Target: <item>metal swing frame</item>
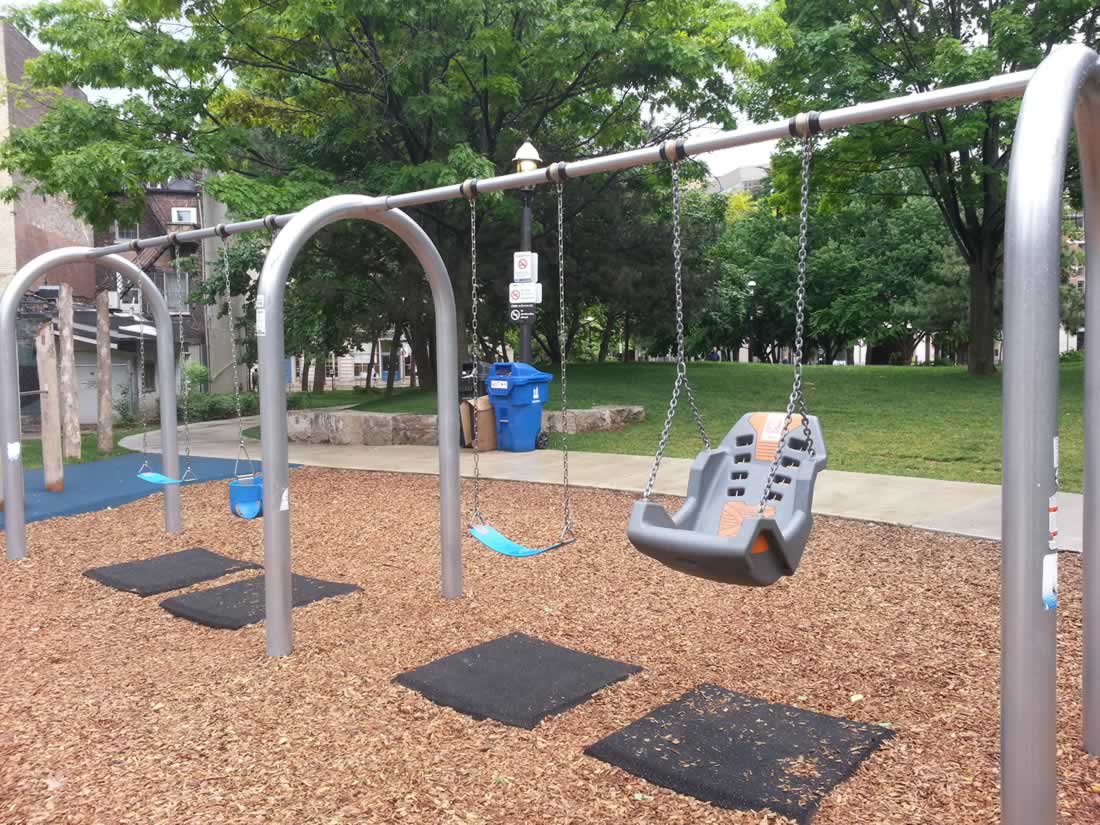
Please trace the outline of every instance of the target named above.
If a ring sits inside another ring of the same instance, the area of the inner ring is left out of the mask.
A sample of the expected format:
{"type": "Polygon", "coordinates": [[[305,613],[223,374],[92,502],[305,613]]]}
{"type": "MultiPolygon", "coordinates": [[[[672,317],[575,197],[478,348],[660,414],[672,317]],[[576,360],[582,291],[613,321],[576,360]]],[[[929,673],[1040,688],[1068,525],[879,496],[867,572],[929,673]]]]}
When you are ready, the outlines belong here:
{"type": "MultiPolygon", "coordinates": [[[[1058,287],[1063,181],[1070,133],[1076,129],[1085,204],[1088,279],[1100,283],[1100,66],[1096,52],[1081,43],[1056,48],[1037,69],[820,112],[816,120],[823,132],[925,112],[1023,96],[1013,145],[1008,184],[1004,257],[1006,362],[1003,393],[1001,769],[1002,825],[1053,825],[1056,817],[1056,610],[1048,607],[1052,582],[1049,507],[1057,488],[1053,443],[1058,431],[1058,287]]],[[[298,212],[226,225],[229,234],[285,227],[267,255],[260,278],[257,312],[263,433],[265,590],[267,653],[276,657],[292,651],[290,510],[283,340],[283,296],[292,261],[309,238],[327,224],[344,219],[370,220],[392,229],[418,258],[431,285],[436,324],[439,420],[441,589],[445,599],[462,596],[461,522],[458,430],[458,334],[453,292],[444,264],[429,237],[401,209],[467,197],[461,184],[389,196],[340,196],[323,199],[298,212]]],[[[27,555],[19,419],[15,313],[20,299],[36,278],[56,265],[168,245],[167,235],[105,247],[49,252],[22,266],[0,299],[0,430],[6,511],[6,557],[19,560],[27,555]]],[[[1083,670],[1084,749],[1100,756],[1100,555],[1100,428],[1085,431],[1083,670]]],[[[667,160],[663,144],[477,181],[482,193],[548,184],[556,168],[563,179],[632,168],[667,160]]],[[[675,142],[687,157],[791,136],[791,121],[785,120],[675,142]]],[[[1085,362],[1085,420],[1100,416],[1100,357],[1085,362]]],[[[1086,298],[1086,326],[1100,330],[1100,290],[1090,290],[1086,298]]],[[[181,241],[214,237],[213,227],[178,233],[181,241]]],[[[162,392],[163,420],[175,422],[174,410],[162,392]]],[[[170,518],[173,488],[166,488],[166,520],[170,518]]],[[[172,460],[165,442],[165,462],[172,460]]]]}
{"type": "MultiPolygon", "coordinates": [[[[532,547],[521,544],[505,536],[488,523],[480,507],[479,416],[477,410],[472,411],[472,441],[474,474],[472,515],[468,533],[486,547],[500,554],[517,558],[533,557],[574,543],[577,539],[573,524],[569,469],[567,383],[567,359],[563,349],[560,381],[562,414],[562,528],[557,540],[549,545],[532,547]]],[[[477,244],[476,182],[467,181],[465,185],[469,205],[471,256],[471,302],[472,354],[476,372],[481,359],[481,345],[478,328],[479,306],[479,294],[477,244]]],[[[558,332],[560,341],[564,341],[566,333],[565,315],[564,210],[563,176],[555,168],[557,204],[557,244],[559,299],[558,332]]],[[[479,385],[477,389],[479,398],[482,389],[479,385]]]]}

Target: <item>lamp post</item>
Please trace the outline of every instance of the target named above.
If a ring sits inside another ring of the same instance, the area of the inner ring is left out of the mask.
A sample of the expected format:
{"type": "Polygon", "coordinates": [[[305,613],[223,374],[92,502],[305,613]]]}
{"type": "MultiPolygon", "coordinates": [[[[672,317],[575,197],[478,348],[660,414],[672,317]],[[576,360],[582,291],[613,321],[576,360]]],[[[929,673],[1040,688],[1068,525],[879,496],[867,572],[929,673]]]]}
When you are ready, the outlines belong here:
{"type": "Polygon", "coordinates": [[[749,280],[746,285],[748,290],[749,301],[748,312],[748,328],[747,363],[751,363],[752,359],[752,337],[753,319],[755,315],[753,299],[755,288],[757,284],[755,280],[749,280]]]}
{"type": "MultiPolygon", "coordinates": [[[[519,251],[530,252],[532,245],[532,203],[535,186],[521,188],[522,207],[521,214],[521,231],[519,251]]],[[[542,158],[528,138],[518,149],[512,160],[514,172],[528,172],[536,169],[542,164],[542,158]]],[[[520,337],[519,362],[530,363],[533,320],[525,320],[520,323],[520,337]]]]}

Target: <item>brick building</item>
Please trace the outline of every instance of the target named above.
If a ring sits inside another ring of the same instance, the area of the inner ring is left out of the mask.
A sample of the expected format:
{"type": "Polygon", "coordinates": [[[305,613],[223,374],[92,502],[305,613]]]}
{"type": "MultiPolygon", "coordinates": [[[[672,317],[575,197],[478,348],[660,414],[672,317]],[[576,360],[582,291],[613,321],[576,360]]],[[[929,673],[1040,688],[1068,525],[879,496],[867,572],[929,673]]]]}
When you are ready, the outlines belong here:
{"type": "MultiPolygon", "coordinates": [[[[14,203],[0,202],[0,291],[19,268],[43,252],[62,247],[89,245],[92,241],[92,229],[74,216],[71,205],[62,198],[34,194],[27,191],[14,203]]],[[[23,93],[18,86],[23,79],[25,63],[40,54],[33,45],[6,21],[0,21],[0,69],[5,92],[0,97],[0,140],[6,139],[13,130],[35,125],[46,111],[48,102],[23,93]]],[[[43,281],[50,284],[69,282],[77,296],[90,299],[95,295],[95,267],[91,264],[73,264],[55,269],[43,281]]],[[[0,170],[0,188],[13,185],[12,175],[0,170]]],[[[80,90],[66,89],[64,95],[78,99],[85,99],[80,90]]]]}

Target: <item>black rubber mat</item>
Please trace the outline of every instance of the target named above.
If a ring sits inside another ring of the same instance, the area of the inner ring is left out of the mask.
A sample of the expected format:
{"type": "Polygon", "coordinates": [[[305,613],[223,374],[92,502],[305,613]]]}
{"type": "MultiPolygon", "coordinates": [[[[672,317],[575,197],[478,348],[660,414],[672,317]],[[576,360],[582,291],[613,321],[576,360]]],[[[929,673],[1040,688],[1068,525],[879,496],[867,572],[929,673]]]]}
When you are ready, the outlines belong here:
{"type": "Polygon", "coordinates": [[[559,714],[582,703],[603,688],[640,671],[640,667],[575,651],[519,633],[514,633],[439,659],[395,677],[397,683],[417,691],[435,703],[449,707],[479,720],[488,718],[513,726],[532,729],[548,716],[559,714]]]}
{"type": "Polygon", "coordinates": [[[84,572],[85,576],[112,588],[146,597],[184,588],[243,570],[260,568],[258,564],[236,560],[202,548],[192,548],[147,559],[122,563],[91,569],[84,572]]]}
{"type": "Polygon", "coordinates": [[[587,748],[585,752],[653,783],[722,807],[755,811],[765,809],[806,824],[829,791],[849,777],[893,732],[887,728],[850,721],[784,705],[774,704],[705,683],[587,748]]]}
{"type": "MultiPolygon", "coordinates": [[[[160,605],[173,615],[207,626],[220,629],[238,629],[264,620],[266,616],[264,583],[265,577],[261,575],[254,578],[166,599],[160,605]]],[[[362,589],[355,585],[328,581],[296,575],[292,577],[292,603],[295,608],[321,600],[354,592],[362,589]]]]}

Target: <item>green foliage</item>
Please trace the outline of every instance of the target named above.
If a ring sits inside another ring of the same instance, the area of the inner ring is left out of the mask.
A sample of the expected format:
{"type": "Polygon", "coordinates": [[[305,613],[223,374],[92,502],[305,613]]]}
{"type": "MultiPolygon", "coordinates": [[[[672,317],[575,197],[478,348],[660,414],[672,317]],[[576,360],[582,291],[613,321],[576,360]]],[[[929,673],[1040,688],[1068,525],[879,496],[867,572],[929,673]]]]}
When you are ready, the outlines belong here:
{"type": "Polygon", "coordinates": [[[206,366],[198,362],[188,362],[184,369],[185,376],[188,383],[194,388],[200,388],[208,384],[210,380],[210,371],[206,366]]]}
{"type": "MultiPolygon", "coordinates": [[[[1057,44],[1096,37],[1100,8],[1088,0],[1033,4],[930,4],[915,8],[882,0],[789,0],[783,13],[792,39],[760,73],[748,107],[757,118],[791,114],[810,109],[826,109],[942,86],[967,83],[1033,67],[1057,44]]],[[[870,187],[868,176],[886,170],[912,169],[920,174],[902,179],[905,188],[881,190],[901,198],[917,193],[932,198],[958,251],[968,265],[970,290],[985,306],[983,328],[970,331],[972,367],[991,368],[1000,251],[1003,239],[1005,182],[1018,100],[920,114],[897,120],[855,127],[821,145],[815,164],[815,182],[839,202],[870,187]]],[[[774,161],[775,205],[790,212],[797,197],[797,157],[792,153],[774,161]]]]}

